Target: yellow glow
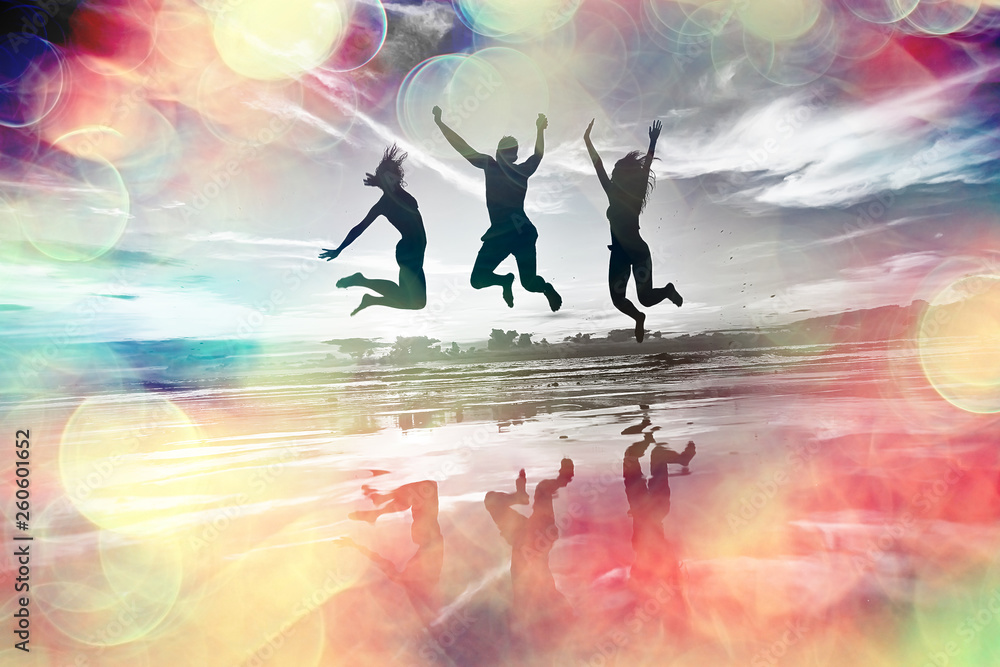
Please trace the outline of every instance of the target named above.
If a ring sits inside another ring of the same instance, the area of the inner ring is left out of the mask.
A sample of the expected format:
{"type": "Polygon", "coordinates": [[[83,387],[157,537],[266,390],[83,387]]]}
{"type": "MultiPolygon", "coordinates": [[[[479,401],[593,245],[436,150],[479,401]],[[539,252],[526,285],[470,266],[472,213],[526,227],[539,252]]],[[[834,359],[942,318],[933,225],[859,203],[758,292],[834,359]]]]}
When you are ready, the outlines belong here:
{"type": "MultiPolygon", "coordinates": [[[[24,236],[40,251],[53,259],[65,261],[88,261],[103,255],[115,245],[125,230],[130,213],[130,196],[118,170],[93,150],[85,160],[63,152],[62,138],[53,143],[53,150],[33,164],[22,180],[20,197],[11,204],[24,236]]],[[[114,130],[103,130],[92,135],[114,137],[114,130]]],[[[66,146],[70,145],[75,139],[66,137],[66,146]]],[[[75,147],[83,151],[83,142],[75,147]]]]}
{"type": "Polygon", "coordinates": [[[250,78],[268,80],[288,78],[318,66],[329,57],[332,49],[342,36],[344,26],[340,4],[315,0],[246,0],[221,12],[215,19],[214,38],[217,50],[226,64],[235,71],[250,78]]]}
{"type": "Polygon", "coordinates": [[[992,413],[1000,411],[1000,276],[978,275],[963,278],[946,287],[931,303],[920,323],[919,340],[921,360],[927,379],[946,400],[967,411],[979,413],[992,413]]]}
{"type": "Polygon", "coordinates": [[[774,41],[785,41],[795,39],[805,34],[816,22],[822,6],[818,0],[750,0],[740,6],[739,16],[748,31],[761,38],[774,41]]]}
{"type": "Polygon", "coordinates": [[[170,401],[158,396],[142,396],[127,403],[106,404],[96,399],[86,399],[69,420],[63,433],[60,454],[60,471],[67,494],[82,514],[101,527],[135,535],[161,533],[170,529],[169,522],[200,504],[199,494],[207,490],[206,476],[189,474],[184,464],[198,453],[199,433],[183,412],[170,401]]]}

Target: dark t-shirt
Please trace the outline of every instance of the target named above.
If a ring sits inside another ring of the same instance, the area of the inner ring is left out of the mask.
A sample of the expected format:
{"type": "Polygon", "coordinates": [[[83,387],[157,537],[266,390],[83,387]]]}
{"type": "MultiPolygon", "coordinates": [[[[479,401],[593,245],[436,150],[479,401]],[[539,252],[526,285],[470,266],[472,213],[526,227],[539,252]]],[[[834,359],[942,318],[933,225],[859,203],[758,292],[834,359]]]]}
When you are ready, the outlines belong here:
{"type": "Polygon", "coordinates": [[[499,162],[492,156],[483,155],[476,165],[485,170],[486,192],[486,202],[491,222],[491,227],[483,238],[485,239],[512,233],[525,233],[529,227],[533,228],[524,211],[524,204],[526,195],[528,178],[536,171],[541,159],[536,153],[518,165],[499,162]]]}

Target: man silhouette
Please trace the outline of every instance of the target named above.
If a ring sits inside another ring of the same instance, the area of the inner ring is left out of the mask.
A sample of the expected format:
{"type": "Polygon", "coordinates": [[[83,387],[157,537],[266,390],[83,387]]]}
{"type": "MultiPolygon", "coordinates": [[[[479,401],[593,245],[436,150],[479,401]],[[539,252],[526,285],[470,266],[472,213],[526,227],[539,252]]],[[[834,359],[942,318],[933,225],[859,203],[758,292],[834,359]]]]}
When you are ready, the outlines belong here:
{"type": "Polygon", "coordinates": [[[474,166],[485,171],[486,201],[491,223],[490,228],[481,238],[483,244],[477,256],[471,275],[471,284],[476,290],[499,284],[503,289],[503,297],[509,308],[513,306],[513,273],[501,275],[494,272],[497,266],[511,254],[515,257],[522,286],[528,291],[545,294],[552,311],[558,311],[563,300],[553,287],[537,274],[536,249],[537,231],[525,214],[524,207],[528,179],[536,170],[544,153],[544,131],[549,123],[543,113],[536,119],[537,135],[534,153],[521,164],[516,164],[518,145],[514,137],[506,136],[499,141],[495,158],[475,151],[464,139],[442,121],[440,107],[434,106],[433,113],[435,121],[450,144],[474,166]]]}
{"type": "Polygon", "coordinates": [[[515,483],[516,493],[491,491],[486,494],[484,504],[505,541],[512,546],[511,567],[512,601],[511,618],[513,635],[530,646],[538,647],[557,644],[574,620],[573,610],[566,598],[557,588],[549,564],[549,556],[559,535],[554,513],[553,500],[559,490],[569,484],[574,476],[574,465],[571,459],[564,458],[557,477],[540,481],[535,489],[531,515],[526,517],[511,507],[516,504],[526,504],[530,501],[526,489],[526,472],[521,469],[515,483]]]}

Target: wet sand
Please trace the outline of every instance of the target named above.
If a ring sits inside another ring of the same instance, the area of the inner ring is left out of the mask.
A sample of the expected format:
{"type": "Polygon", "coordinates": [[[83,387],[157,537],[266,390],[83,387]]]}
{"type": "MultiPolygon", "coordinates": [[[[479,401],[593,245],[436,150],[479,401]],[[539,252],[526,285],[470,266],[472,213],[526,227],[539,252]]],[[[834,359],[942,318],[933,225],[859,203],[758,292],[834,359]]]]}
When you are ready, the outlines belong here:
{"type": "Polygon", "coordinates": [[[940,653],[957,665],[1000,661],[994,626],[1000,619],[1000,573],[994,563],[1000,536],[995,417],[961,412],[926,384],[912,350],[860,346],[847,350],[819,350],[745,357],[714,355],[680,366],[647,356],[343,371],[201,384],[185,390],[36,399],[5,406],[7,422],[32,425],[33,658],[115,665],[238,664],[310,665],[349,664],[749,664],[753,665],[932,664],[940,653]],[[513,492],[518,469],[525,468],[529,496],[540,480],[556,477],[562,457],[573,458],[576,477],[553,499],[554,528],[527,542],[537,574],[556,588],[512,605],[511,548],[482,504],[487,491],[513,492]],[[698,448],[688,468],[668,465],[671,502],[660,539],[636,545],[622,474],[625,448],[645,441],[644,475],[655,445],[681,451],[689,440],[698,448]],[[417,551],[410,510],[382,516],[373,524],[348,519],[348,513],[373,508],[361,485],[384,491],[422,480],[436,481],[445,558],[438,576],[406,566],[417,551]],[[636,575],[637,547],[657,574],[644,580],[636,575]],[[381,565],[336,539],[344,537],[385,558],[381,565]],[[413,602],[418,588],[434,599],[426,605],[413,602]]]}

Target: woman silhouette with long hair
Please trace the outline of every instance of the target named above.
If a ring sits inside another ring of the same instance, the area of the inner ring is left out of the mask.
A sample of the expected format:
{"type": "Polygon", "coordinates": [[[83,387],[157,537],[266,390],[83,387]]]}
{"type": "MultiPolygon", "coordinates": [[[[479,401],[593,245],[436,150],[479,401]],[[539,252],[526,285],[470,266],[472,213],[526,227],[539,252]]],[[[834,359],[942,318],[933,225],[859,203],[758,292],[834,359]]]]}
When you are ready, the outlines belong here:
{"type": "Polygon", "coordinates": [[[379,305],[398,309],[415,310],[423,308],[426,303],[426,281],[423,269],[426,235],[416,199],[402,188],[405,184],[402,163],[408,156],[394,144],[386,149],[374,174],[367,173],[363,185],[381,188],[383,195],[362,221],[351,230],[337,249],[326,249],[318,256],[328,261],[335,258],[367,229],[375,219],[382,215],[399,231],[402,237],[396,246],[395,256],[399,269],[399,284],[388,280],[367,278],[359,272],[338,280],[335,286],[342,288],[357,286],[368,288],[380,295],[364,294],[358,307],[351,313],[351,317],[367,307],[379,305]]]}
{"type": "Polygon", "coordinates": [[[672,283],[657,289],[652,284],[652,260],[649,248],[639,234],[639,216],[644,208],[655,181],[651,168],[656,142],[663,125],[657,120],[649,129],[649,149],[644,157],[637,151],[631,152],[617,162],[609,178],[590,137],[594,123],[593,119],[585,131],[584,139],[599,179],[609,201],[607,216],[610,223],[612,240],[608,279],[612,301],[617,309],[635,320],[635,336],[638,343],[643,341],[645,315],[625,296],[630,273],[634,276],[638,299],[643,306],[652,307],[667,298],[679,307],[684,302],[672,283]]]}

